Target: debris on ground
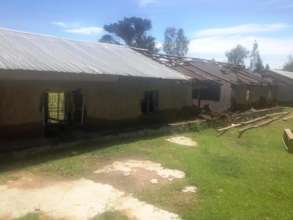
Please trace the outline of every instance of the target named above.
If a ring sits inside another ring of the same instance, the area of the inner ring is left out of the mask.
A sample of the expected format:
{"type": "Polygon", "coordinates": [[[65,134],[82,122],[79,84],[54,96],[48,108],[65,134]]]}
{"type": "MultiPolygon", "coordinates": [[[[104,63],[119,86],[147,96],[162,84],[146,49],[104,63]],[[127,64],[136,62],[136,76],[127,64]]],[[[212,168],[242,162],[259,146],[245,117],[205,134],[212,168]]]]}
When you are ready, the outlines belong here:
{"type": "Polygon", "coordinates": [[[165,168],[159,163],[157,163],[150,161],[144,160],[146,161],[134,160],[127,160],[125,161],[116,161],[111,164],[112,165],[105,166],[105,167],[94,172],[96,174],[106,173],[117,172],[121,172],[126,176],[132,175],[136,173],[138,169],[143,169],[152,172],[156,173],[160,178],[167,179],[172,182],[175,179],[180,179],[185,178],[185,173],[182,171],[173,169],[169,169],[165,168]]]}
{"type": "Polygon", "coordinates": [[[114,188],[110,185],[97,183],[91,180],[85,179],[80,179],[75,181],[57,182],[46,186],[34,188],[22,188],[5,185],[0,185],[0,218],[10,219],[22,217],[29,213],[34,213],[37,209],[39,214],[43,214],[51,218],[58,219],[87,220],[108,211],[120,211],[126,214],[130,219],[145,220],[153,219],[170,220],[180,220],[180,217],[176,214],[160,209],[152,205],[139,200],[134,197],[114,188]]]}
{"type": "Polygon", "coordinates": [[[283,118],[282,120],[285,121],[289,121],[287,120],[293,119],[293,114],[291,113],[292,114],[288,116],[283,118]]]}
{"type": "Polygon", "coordinates": [[[173,143],[185,146],[197,146],[197,143],[190,138],[182,136],[175,136],[177,137],[173,137],[166,139],[167,141],[173,143]]]}
{"type": "MultiPolygon", "coordinates": [[[[279,120],[283,118],[289,114],[289,112],[275,112],[277,113],[272,113],[252,119],[247,121],[243,121],[238,123],[234,123],[229,126],[216,130],[219,132],[218,135],[219,136],[223,135],[225,133],[229,130],[235,128],[247,126],[239,130],[239,137],[240,137],[247,131],[251,129],[262,127],[268,125],[273,122],[279,120]]],[[[255,110],[255,111],[259,112],[256,110],[255,110]]]]}
{"type": "Polygon", "coordinates": [[[258,128],[269,125],[270,124],[275,121],[280,120],[280,117],[276,117],[274,118],[260,122],[261,123],[254,124],[243,128],[239,130],[239,134],[238,137],[240,137],[247,131],[253,129],[258,128]]]}
{"type": "Polygon", "coordinates": [[[268,114],[276,113],[284,111],[283,110],[283,108],[277,107],[273,107],[271,108],[261,109],[257,110],[253,108],[244,112],[233,113],[231,116],[231,120],[235,122],[238,121],[249,120],[258,117],[268,114]]]}
{"type": "Polygon", "coordinates": [[[293,153],[293,131],[292,133],[291,129],[285,129],[284,132],[283,136],[283,140],[285,145],[286,150],[290,153],[293,153]]]}
{"type": "Polygon", "coordinates": [[[182,191],[184,193],[196,193],[197,191],[197,187],[195,186],[189,186],[185,187],[182,191]]]}
{"type": "Polygon", "coordinates": [[[152,179],[149,181],[153,184],[158,184],[159,183],[158,179],[152,179]]]}

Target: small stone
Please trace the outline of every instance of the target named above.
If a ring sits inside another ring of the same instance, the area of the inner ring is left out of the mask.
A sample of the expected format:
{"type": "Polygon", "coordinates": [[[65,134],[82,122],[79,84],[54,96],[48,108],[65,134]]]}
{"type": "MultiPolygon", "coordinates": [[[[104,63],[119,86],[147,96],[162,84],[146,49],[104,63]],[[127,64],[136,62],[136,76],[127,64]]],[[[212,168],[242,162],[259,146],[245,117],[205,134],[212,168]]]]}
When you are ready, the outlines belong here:
{"type": "Polygon", "coordinates": [[[130,172],[124,172],[123,175],[126,176],[130,176],[130,172]]]}
{"type": "Polygon", "coordinates": [[[195,186],[189,186],[185,187],[182,191],[182,192],[187,193],[196,193],[197,189],[197,187],[195,186]]]}
{"type": "Polygon", "coordinates": [[[149,181],[153,184],[158,184],[160,182],[156,179],[153,179],[149,181]]]}

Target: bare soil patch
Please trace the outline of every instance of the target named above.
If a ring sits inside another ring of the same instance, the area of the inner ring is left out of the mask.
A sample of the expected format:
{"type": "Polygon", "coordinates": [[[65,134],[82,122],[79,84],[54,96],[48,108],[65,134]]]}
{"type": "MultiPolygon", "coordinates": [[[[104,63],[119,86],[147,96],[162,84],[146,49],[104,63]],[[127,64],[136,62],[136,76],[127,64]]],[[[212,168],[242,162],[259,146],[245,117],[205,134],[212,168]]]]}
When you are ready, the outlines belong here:
{"type": "Polygon", "coordinates": [[[23,216],[27,214],[36,212],[41,213],[54,219],[86,220],[111,210],[116,210],[127,214],[130,219],[146,220],[153,219],[172,220],[181,219],[178,215],[158,208],[154,206],[139,200],[126,193],[119,190],[110,185],[98,183],[87,179],[78,179],[80,180],[57,182],[50,184],[52,185],[41,186],[37,188],[28,188],[18,187],[20,183],[13,186],[5,185],[0,185],[0,218],[11,219],[23,216]]]}
{"type": "Polygon", "coordinates": [[[94,172],[96,175],[95,180],[99,182],[110,184],[121,190],[132,193],[142,191],[146,189],[146,188],[151,189],[159,187],[163,184],[167,184],[171,181],[177,179],[181,179],[185,177],[185,173],[179,170],[163,168],[161,164],[146,160],[123,160],[121,161],[115,161],[111,164],[104,167],[94,172]]]}
{"type": "Polygon", "coordinates": [[[137,167],[135,174],[126,176],[122,173],[118,171],[114,171],[110,173],[98,173],[95,177],[91,178],[97,182],[98,182],[106,184],[109,184],[117,188],[126,192],[132,193],[136,193],[145,190],[146,188],[151,190],[164,184],[168,184],[169,183],[168,179],[165,179],[160,177],[154,172],[148,171],[144,169],[138,168],[137,167]]]}
{"type": "Polygon", "coordinates": [[[95,174],[105,173],[120,172],[125,176],[135,175],[140,172],[137,171],[143,169],[149,171],[154,173],[159,177],[172,181],[175,179],[180,179],[185,178],[185,173],[179,170],[164,168],[161,164],[146,160],[127,160],[123,161],[116,161],[114,162],[110,165],[106,166],[103,168],[96,171],[95,170],[95,174]]]}

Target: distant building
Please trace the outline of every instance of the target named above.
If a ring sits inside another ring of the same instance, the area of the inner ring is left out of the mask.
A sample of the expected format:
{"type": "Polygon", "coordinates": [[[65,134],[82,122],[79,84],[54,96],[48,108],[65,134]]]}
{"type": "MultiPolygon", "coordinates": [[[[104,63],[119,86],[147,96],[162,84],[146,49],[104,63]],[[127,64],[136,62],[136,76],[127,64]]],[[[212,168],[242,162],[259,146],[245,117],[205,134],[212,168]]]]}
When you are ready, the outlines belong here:
{"type": "Polygon", "coordinates": [[[151,54],[146,51],[140,50],[140,52],[178,71],[191,78],[193,86],[193,105],[202,108],[208,107],[211,111],[218,112],[224,112],[230,110],[241,110],[253,107],[258,108],[271,106],[277,103],[277,94],[276,87],[271,78],[264,78],[261,74],[253,73],[242,66],[194,58],[169,56],[164,54],[151,54]]]}
{"type": "Polygon", "coordinates": [[[280,70],[272,70],[270,71],[266,71],[263,75],[272,79],[275,86],[277,86],[277,99],[279,104],[286,105],[293,105],[293,72],[291,72],[280,70]]]}

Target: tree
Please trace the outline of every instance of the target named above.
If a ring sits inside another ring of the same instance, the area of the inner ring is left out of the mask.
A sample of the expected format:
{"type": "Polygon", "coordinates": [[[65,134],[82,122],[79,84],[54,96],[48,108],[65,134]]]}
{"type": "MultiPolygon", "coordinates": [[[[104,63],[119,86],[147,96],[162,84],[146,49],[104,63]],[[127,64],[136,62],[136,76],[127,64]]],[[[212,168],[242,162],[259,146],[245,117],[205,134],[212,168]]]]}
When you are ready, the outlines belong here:
{"type": "Polygon", "coordinates": [[[106,35],[103,35],[99,41],[99,42],[106,43],[115,44],[120,45],[119,41],[115,39],[112,35],[108,34],[104,34],[106,35]]]}
{"type": "Polygon", "coordinates": [[[187,54],[188,50],[189,41],[185,35],[183,29],[177,29],[173,27],[170,27],[166,29],[165,34],[165,38],[163,48],[164,52],[169,55],[178,56],[184,56],[187,54]]]}
{"type": "Polygon", "coordinates": [[[261,58],[260,55],[258,47],[258,43],[255,41],[253,45],[253,48],[251,54],[250,69],[254,72],[262,72],[264,70],[264,66],[261,58]]]}
{"type": "Polygon", "coordinates": [[[129,17],[114,23],[104,26],[104,30],[111,34],[111,38],[105,36],[105,35],[100,39],[110,39],[110,42],[113,42],[112,39],[115,39],[112,35],[119,38],[124,41],[125,44],[131,47],[134,47],[146,49],[150,50],[152,52],[157,52],[157,49],[155,45],[155,38],[147,34],[147,33],[150,29],[151,31],[152,25],[150,20],[137,17],[129,17]]]}
{"type": "Polygon", "coordinates": [[[270,65],[268,64],[266,64],[265,69],[267,71],[271,70],[270,69],[270,65]]]}
{"type": "Polygon", "coordinates": [[[289,56],[289,58],[286,64],[284,65],[283,70],[293,72],[293,56],[289,56]]]}
{"type": "Polygon", "coordinates": [[[248,56],[249,55],[249,51],[244,47],[240,45],[237,45],[235,48],[230,50],[231,51],[226,52],[226,56],[228,60],[229,63],[237,65],[244,65],[245,61],[245,60],[248,56]]]}

